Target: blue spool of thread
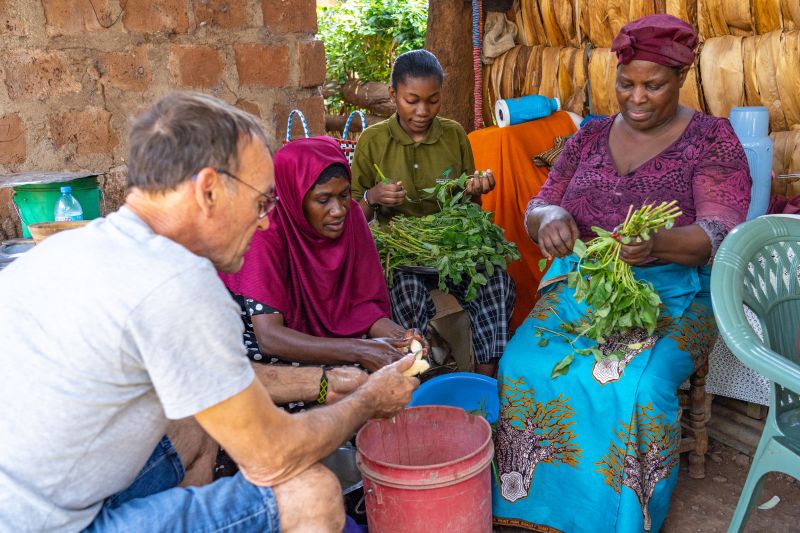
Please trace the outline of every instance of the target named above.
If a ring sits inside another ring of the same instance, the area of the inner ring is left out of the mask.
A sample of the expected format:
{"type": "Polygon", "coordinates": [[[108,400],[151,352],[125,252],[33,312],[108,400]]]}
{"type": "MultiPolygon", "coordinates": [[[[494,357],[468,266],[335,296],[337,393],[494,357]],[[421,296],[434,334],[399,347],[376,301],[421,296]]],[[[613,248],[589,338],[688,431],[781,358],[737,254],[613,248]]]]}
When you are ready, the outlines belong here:
{"type": "Polygon", "coordinates": [[[730,117],[731,124],[745,151],[752,180],[751,195],[751,200],[747,216],[747,220],[766,214],[769,206],[771,182],[773,143],[768,134],[769,128],[769,115],[767,107],[736,107],[731,110],[730,117]]]}

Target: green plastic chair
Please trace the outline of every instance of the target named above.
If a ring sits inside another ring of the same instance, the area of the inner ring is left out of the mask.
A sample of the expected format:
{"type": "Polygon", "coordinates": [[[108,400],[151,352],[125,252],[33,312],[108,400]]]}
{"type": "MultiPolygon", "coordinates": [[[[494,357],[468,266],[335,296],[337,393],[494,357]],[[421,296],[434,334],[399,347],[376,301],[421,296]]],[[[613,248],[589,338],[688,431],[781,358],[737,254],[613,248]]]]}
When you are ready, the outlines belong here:
{"type": "Polygon", "coordinates": [[[745,365],[759,372],[772,382],[769,414],[751,467],[729,529],[729,533],[742,531],[758,495],[764,476],[770,472],[782,472],[800,480],[800,394],[800,357],[797,351],[797,334],[800,323],[800,219],[783,216],[765,216],[747,222],[734,229],[722,243],[715,258],[711,278],[711,294],[715,317],[723,339],[733,354],[745,365]],[[757,318],[763,337],[763,342],[745,317],[744,307],[749,308],[757,318]]]}

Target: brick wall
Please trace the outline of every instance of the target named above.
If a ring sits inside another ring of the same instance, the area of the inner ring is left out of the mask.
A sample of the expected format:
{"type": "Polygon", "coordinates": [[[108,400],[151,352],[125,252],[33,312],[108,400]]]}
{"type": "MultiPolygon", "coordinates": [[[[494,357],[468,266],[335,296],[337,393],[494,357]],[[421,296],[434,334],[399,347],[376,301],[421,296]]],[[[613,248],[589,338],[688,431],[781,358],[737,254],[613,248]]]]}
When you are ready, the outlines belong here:
{"type": "MultiPolygon", "coordinates": [[[[93,170],[103,174],[104,187],[113,208],[122,201],[128,125],[133,118],[160,97],[175,89],[199,90],[225,100],[260,117],[275,140],[273,148],[277,148],[285,131],[288,111],[297,106],[305,112],[313,134],[324,133],[324,111],[319,87],[325,78],[324,46],[314,39],[316,24],[315,0],[0,0],[0,174],[36,170],[93,170]]],[[[19,231],[10,206],[10,191],[0,188],[0,238],[7,238],[19,231]]]]}

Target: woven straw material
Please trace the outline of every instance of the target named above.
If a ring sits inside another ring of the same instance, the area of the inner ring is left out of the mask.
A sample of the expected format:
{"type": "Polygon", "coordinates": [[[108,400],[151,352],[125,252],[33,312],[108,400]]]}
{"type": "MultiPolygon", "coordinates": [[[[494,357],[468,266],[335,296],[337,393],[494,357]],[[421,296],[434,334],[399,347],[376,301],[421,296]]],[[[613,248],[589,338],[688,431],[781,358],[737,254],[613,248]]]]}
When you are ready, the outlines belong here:
{"type": "Polygon", "coordinates": [[[666,0],[665,13],[669,14],[688,22],[696,27],[697,25],[697,0],[666,0]]]}
{"type": "MultiPolygon", "coordinates": [[[[752,0],[752,13],[755,32],[759,35],[782,29],[781,0],[752,0]]],[[[798,0],[793,0],[796,5],[798,0]]]]}
{"type": "Polygon", "coordinates": [[[699,32],[702,39],[706,39],[728,35],[745,36],[753,34],[754,24],[750,0],[697,0],[697,20],[699,32]]]}
{"type": "Polygon", "coordinates": [[[27,227],[35,243],[39,244],[49,237],[62,231],[70,230],[82,227],[89,223],[89,221],[69,221],[65,222],[48,222],[32,224],[27,227]]]}
{"type": "Polygon", "coordinates": [[[781,0],[781,9],[783,21],[783,28],[789,30],[800,30],[800,2],[797,0],[781,0]]]}
{"type": "Polygon", "coordinates": [[[776,71],[781,44],[780,33],[776,31],[763,35],[744,38],[742,45],[746,104],[750,106],[764,106],[768,108],[770,117],[770,126],[773,131],[787,130],[787,123],[780,97],[776,75],[776,71]]]}
{"type": "Polygon", "coordinates": [[[582,116],[585,112],[587,100],[586,90],[587,80],[587,69],[586,50],[579,48],[566,47],[561,49],[559,61],[558,82],[558,95],[562,104],[562,108],[582,116]]]}
{"type": "Polygon", "coordinates": [[[488,107],[493,108],[498,99],[516,98],[527,95],[536,94],[559,98],[563,109],[582,115],[587,112],[586,104],[587,68],[586,49],[566,47],[530,46],[520,45],[500,56],[492,64],[484,66],[483,94],[488,107]]]}
{"type": "Polygon", "coordinates": [[[596,115],[610,115],[618,112],[618,104],[615,92],[616,70],[617,60],[616,55],[608,48],[596,48],[591,50],[588,67],[588,76],[589,80],[591,112],[596,115]]]}
{"type": "Polygon", "coordinates": [[[780,35],[780,46],[775,49],[777,61],[776,78],[781,107],[786,118],[788,129],[800,125],[800,31],[788,31],[780,35]]]}
{"type": "Polygon", "coordinates": [[[792,131],[774,132],[769,135],[773,141],[773,169],[776,175],[794,173],[800,173],[800,130],[794,130],[792,131]]]}
{"type": "Polygon", "coordinates": [[[680,91],[679,103],[685,106],[698,111],[705,112],[706,108],[701,85],[700,86],[699,71],[696,61],[690,68],[683,86],[680,91]]]}
{"type": "Polygon", "coordinates": [[[742,53],[742,37],[734,36],[724,36],[706,40],[700,55],[700,67],[703,93],[708,111],[715,116],[728,117],[732,108],[744,105],[744,77],[742,53]]]}

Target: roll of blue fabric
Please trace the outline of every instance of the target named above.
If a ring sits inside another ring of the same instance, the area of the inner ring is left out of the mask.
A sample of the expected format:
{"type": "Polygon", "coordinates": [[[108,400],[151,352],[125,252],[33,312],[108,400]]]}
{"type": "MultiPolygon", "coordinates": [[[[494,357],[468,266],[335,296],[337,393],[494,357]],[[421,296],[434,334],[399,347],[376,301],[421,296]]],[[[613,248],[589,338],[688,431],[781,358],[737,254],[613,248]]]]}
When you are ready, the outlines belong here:
{"type": "Polygon", "coordinates": [[[556,98],[550,98],[540,95],[529,95],[518,98],[498,100],[495,105],[495,122],[500,127],[519,124],[525,122],[545,117],[560,109],[560,101],[556,98]]]}

